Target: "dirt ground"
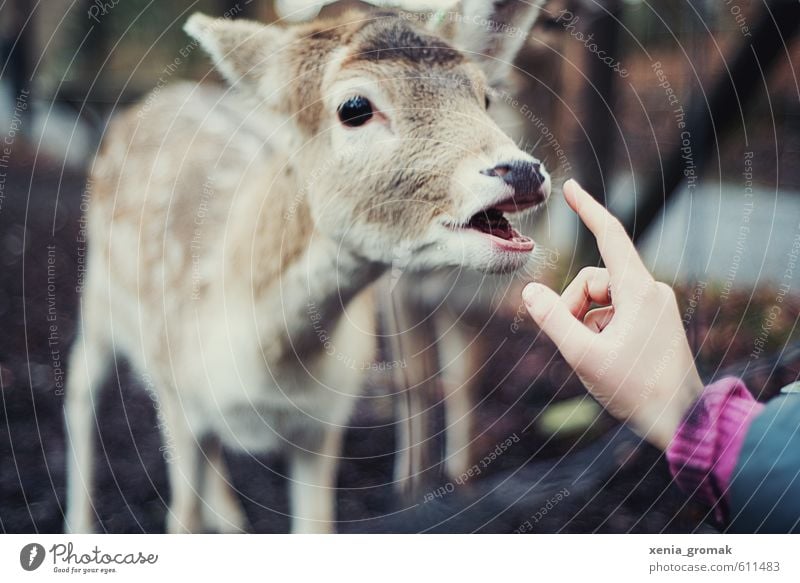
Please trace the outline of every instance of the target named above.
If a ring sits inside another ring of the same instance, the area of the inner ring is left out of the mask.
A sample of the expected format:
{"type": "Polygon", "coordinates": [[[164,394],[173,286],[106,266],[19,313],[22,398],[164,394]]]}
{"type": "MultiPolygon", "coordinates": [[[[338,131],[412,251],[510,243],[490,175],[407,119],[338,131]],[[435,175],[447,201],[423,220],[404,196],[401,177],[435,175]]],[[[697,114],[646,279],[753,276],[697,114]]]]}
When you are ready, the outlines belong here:
{"type": "MultiPolygon", "coordinates": [[[[584,392],[550,345],[519,333],[487,366],[486,397],[478,422],[488,428],[482,441],[488,449],[515,432],[521,439],[475,480],[431,500],[400,498],[391,486],[395,436],[390,414],[362,402],[347,436],[338,487],[339,531],[346,532],[514,532],[714,532],[706,510],[689,501],[673,486],[661,455],[606,418],[577,434],[551,435],[530,424],[553,398],[558,401],[582,396],[584,392]],[[492,387],[487,379],[507,378],[500,387],[492,387]]],[[[0,529],[4,532],[61,532],[64,504],[63,370],[75,327],[79,220],[84,178],[16,147],[0,210],[0,370],[2,409],[0,416],[0,529]]],[[[101,530],[109,532],[162,532],[169,492],[152,403],[123,364],[103,391],[97,418],[100,426],[96,507],[101,530]]],[[[289,525],[283,462],[275,457],[254,458],[226,451],[253,532],[284,533],[289,525]]],[[[769,398],[781,385],[798,378],[800,358],[747,374],[760,398],[769,398]]],[[[709,376],[747,356],[744,345],[704,365],[709,376]]],[[[508,330],[508,322],[498,321],[489,326],[489,340],[494,330],[508,330]]]]}

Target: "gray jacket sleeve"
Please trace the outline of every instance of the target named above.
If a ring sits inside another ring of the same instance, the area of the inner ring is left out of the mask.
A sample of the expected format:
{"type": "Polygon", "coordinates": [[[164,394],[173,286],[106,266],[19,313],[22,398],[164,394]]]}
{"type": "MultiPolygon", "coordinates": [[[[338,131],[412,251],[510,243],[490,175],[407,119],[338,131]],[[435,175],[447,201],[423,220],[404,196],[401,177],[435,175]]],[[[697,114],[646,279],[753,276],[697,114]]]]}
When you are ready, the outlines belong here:
{"type": "Polygon", "coordinates": [[[752,533],[800,533],[800,394],[790,394],[771,400],[760,415],[754,419],[747,433],[732,479],[729,492],[730,510],[729,532],[752,533]]]}

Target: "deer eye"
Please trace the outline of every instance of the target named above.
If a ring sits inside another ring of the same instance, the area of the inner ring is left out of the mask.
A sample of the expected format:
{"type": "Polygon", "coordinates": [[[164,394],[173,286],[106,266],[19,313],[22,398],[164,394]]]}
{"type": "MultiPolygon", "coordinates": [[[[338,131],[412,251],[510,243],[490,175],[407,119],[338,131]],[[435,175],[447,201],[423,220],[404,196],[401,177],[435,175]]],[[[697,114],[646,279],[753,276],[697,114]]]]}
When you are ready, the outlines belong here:
{"type": "Polygon", "coordinates": [[[491,104],[491,99],[489,95],[485,95],[485,108],[488,110],[490,108],[491,104]]]}
{"type": "Polygon", "coordinates": [[[339,118],[342,124],[349,127],[358,127],[363,125],[369,121],[373,116],[373,109],[369,100],[361,96],[356,96],[349,99],[340,105],[337,110],[339,118]]]}

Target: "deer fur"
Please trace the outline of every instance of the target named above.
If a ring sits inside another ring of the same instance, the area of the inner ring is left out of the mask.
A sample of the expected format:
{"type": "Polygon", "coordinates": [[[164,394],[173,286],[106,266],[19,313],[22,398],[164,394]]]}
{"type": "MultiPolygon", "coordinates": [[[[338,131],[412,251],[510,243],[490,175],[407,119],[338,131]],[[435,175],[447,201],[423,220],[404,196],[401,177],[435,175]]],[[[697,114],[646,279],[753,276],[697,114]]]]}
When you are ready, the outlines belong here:
{"type": "MultiPolygon", "coordinates": [[[[252,452],[278,450],[288,457],[292,530],[297,533],[334,531],[336,471],[343,433],[360,390],[360,373],[336,355],[370,363],[375,354],[370,286],[389,268],[399,247],[410,251],[409,269],[462,266],[488,272],[508,272],[524,266],[529,254],[508,252],[487,243],[481,235],[459,228],[474,214],[509,195],[504,182],[480,172],[510,160],[534,160],[498,129],[485,110],[484,96],[506,73],[539,9],[538,3],[466,1],[444,21],[397,12],[351,13],[339,18],[286,27],[192,15],[184,29],[208,52],[230,87],[182,83],[159,89],[111,123],[91,171],[87,271],[81,302],[80,333],[70,356],[66,409],[68,445],[67,530],[86,533],[96,528],[91,498],[96,395],[113,357],[125,356],[156,397],[171,494],[166,528],[169,532],[242,531],[247,525],[231,486],[219,445],[252,452]],[[375,119],[357,129],[341,125],[336,109],[352,95],[366,95],[375,108],[375,119]]],[[[542,195],[549,193],[549,180],[543,169],[542,195]]]]}

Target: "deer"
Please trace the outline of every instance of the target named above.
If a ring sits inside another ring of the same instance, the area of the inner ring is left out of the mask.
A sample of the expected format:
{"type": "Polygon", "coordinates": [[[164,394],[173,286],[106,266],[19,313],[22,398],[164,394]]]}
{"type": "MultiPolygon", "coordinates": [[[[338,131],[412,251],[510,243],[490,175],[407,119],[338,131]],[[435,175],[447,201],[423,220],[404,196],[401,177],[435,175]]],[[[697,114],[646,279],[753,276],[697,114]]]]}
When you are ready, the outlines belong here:
{"type": "Polygon", "coordinates": [[[350,358],[375,358],[374,284],[389,270],[398,248],[409,251],[407,269],[420,271],[457,266],[486,273],[509,273],[522,268],[531,257],[535,242],[514,228],[513,217],[543,207],[551,190],[550,178],[542,163],[503,133],[487,112],[493,93],[511,73],[513,59],[540,11],[540,2],[463,0],[452,12],[423,15],[393,10],[364,10],[298,24],[266,24],[194,13],[183,28],[209,56],[227,84],[177,82],[155,89],[142,103],[112,118],[90,170],[90,201],[86,215],[88,247],[77,338],[69,356],[65,406],[67,453],[66,532],[91,532],[96,528],[92,497],[97,392],[117,355],[125,358],[155,398],[171,496],[166,519],[166,532],[246,531],[247,522],[232,485],[221,447],[250,452],[278,452],[287,459],[291,533],[327,533],[336,531],[335,487],[343,434],[361,390],[362,374],[336,356],[346,349],[350,358]]]}

